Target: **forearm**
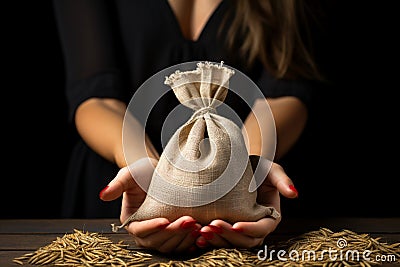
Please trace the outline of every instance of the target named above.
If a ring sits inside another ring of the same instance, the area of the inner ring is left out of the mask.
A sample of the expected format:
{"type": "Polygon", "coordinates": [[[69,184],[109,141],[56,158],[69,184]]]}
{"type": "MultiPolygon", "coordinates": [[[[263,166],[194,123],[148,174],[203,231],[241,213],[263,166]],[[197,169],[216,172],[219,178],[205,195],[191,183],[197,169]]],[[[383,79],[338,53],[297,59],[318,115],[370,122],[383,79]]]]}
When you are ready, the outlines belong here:
{"type": "MultiPolygon", "coordinates": [[[[114,99],[107,99],[93,98],[86,101],[80,105],[76,112],[75,121],[78,132],[89,147],[106,159],[117,164],[120,168],[127,164],[124,156],[123,143],[123,127],[126,105],[121,101],[114,99]]],[[[144,133],[143,129],[138,122],[133,128],[137,134],[130,134],[130,143],[134,149],[130,154],[130,160],[137,159],[148,156],[148,152],[154,155],[149,155],[157,158],[156,152],[152,147],[150,140],[144,145],[144,138],[141,138],[144,133]]]]}
{"type": "MultiPolygon", "coordinates": [[[[244,126],[248,136],[247,144],[250,154],[262,155],[268,157],[274,142],[274,133],[270,131],[270,127],[271,123],[275,123],[276,133],[276,147],[274,160],[278,160],[284,156],[293,146],[297,142],[305,127],[308,115],[306,106],[297,98],[288,96],[266,100],[273,115],[273,121],[266,116],[259,115],[258,118],[260,122],[258,123],[255,115],[251,112],[245,121],[244,126]]],[[[263,104],[263,100],[258,100],[253,107],[253,111],[257,114],[265,114],[265,101],[263,104]]]]}

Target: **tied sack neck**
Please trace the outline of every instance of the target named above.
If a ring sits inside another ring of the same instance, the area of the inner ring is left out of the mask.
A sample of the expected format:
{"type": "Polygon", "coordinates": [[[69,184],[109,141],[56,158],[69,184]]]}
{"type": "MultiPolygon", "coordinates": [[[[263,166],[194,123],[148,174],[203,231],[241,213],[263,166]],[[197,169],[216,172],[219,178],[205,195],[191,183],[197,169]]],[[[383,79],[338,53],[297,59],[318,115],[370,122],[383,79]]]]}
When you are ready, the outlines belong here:
{"type": "Polygon", "coordinates": [[[169,76],[167,76],[164,83],[170,86],[177,98],[183,105],[188,107],[195,111],[190,120],[190,121],[200,116],[203,116],[208,113],[216,114],[216,109],[225,99],[228,92],[229,84],[229,80],[234,73],[233,70],[225,67],[222,62],[218,64],[207,62],[198,62],[196,70],[182,72],[178,70],[169,76]]]}

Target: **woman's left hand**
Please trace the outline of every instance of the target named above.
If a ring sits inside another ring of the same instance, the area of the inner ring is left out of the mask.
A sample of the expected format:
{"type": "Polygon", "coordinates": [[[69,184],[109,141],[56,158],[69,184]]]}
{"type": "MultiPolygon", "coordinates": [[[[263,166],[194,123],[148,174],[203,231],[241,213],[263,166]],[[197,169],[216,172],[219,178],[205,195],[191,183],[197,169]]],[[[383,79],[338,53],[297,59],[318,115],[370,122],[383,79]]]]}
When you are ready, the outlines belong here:
{"type": "MultiPolygon", "coordinates": [[[[237,222],[233,225],[221,220],[214,220],[208,225],[202,227],[200,231],[201,235],[196,241],[196,245],[201,248],[204,248],[209,246],[220,247],[231,247],[250,248],[262,245],[267,235],[274,231],[280,222],[281,218],[280,217],[276,219],[266,217],[254,222],[237,222]]],[[[294,186],[292,181],[287,175],[281,166],[277,163],[273,163],[265,181],[260,186],[257,191],[257,203],[262,205],[274,207],[281,214],[280,205],[280,194],[289,198],[296,198],[298,193],[294,186]]]]}

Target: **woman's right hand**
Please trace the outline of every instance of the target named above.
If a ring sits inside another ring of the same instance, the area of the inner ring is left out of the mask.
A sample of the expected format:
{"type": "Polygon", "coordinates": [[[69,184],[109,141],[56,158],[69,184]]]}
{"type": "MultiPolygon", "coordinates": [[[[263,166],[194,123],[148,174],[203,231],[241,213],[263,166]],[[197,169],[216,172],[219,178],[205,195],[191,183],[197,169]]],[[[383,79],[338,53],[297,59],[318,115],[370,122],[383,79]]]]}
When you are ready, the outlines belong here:
{"type": "Polygon", "coordinates": [[[199,230],[203,227],[195,221],[196,220],[189,216],[183,216],[172,222],[165,218],[158,218],[141,221],[135,221],[126,226],[127,231],[132,235],[137,245],[148,248],[154,249],[163,253],[172,253],[193,252],[197,249],[195,243],[200,234],[199,230]]]}
{"type": "Polygon", "coordinates": [[[149,185],[156,165],[158,161],[156,159],[148,158],[143,158],[128,166],[121,168],[114,179],[100,192],[99,197],[104,201],[111,201],[123,196],[120,220],[123,221],[136,211],[144,201],[146,194],[149,185]]]}
{"type": "MultiPolygon", "coordinates": [[[[200,234],[198,230],[202,227],[190,216],[184,216],[172,222],[165,218],[157,218],[149,220],[131,222],[125,228],[133,237],[137,245],[158,250],[163,253],[190,251],[196,249],[195,242],[200,234]]],[[[142,158],[131,165],[121,168],[116,176],[100,193],[100,198],[105,201],[111,201],[123,196],[120,219],[122,223],[140,207],[146,197],[146,193],[152,177],[157,160],[149,158],[142,158]]]]}

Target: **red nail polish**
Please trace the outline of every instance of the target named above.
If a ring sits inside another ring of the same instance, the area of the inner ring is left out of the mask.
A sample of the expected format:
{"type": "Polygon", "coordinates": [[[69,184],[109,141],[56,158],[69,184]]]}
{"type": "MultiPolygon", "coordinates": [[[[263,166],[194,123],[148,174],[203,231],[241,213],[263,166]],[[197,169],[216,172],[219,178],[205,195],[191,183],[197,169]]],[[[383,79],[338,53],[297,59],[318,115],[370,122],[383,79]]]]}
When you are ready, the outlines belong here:
{"type": "Polygon", "coordinates": [[[206,240],[210,240],[213,239],[214,235],[213,232],[206,232],[200,231],[200,233],[206,240]]]}
{"type": "Polygon", "coordinates": [[[196,221],[194,220],[192,221],[187,221],[181,222],[183,223],[179,226],[183,229],[187,229],[193,227],[196,223],[196,221]]]}
{"type": "Polygon", "coordinates": [[[195,231],[194,229],[191,233],[191,236],[194,238],[196,238],[200,236],[200,232],[197,228],[195,231]]]}
{"type": "Polygon", "coordinates": [[[222,233],[222,228],[220,226],[212,225],[208,225],[209,228],[210,226],[211,231],[215,233],[220,234],[222,233]]]}
{"type": "Polygon", "coordinates": [[[108,185],[102,189],[99,194],[99,196],[101,199],[103,194],[109,187],[109,185],[108,185]]]}
{"type": "Polygon", "coordinates": [[[207,245],[207,241],[203,239],[198,239],[200,240],[197,240],[196,244],[200,247],[205,247],[207,245]]]}
{"type": "Polygon", "coordinates": [[[243,229],[239,228],[233,228],[232,226],[231,230],[238,233],[242,233],[243,231],[243,229]]]}
{"type": "Polygon", "coordinates": [[[295,185],[289,185],[290,190],[296,193],[296,195],[298,195],[298,191],[297,190],[294,186],[295,185]]]}

